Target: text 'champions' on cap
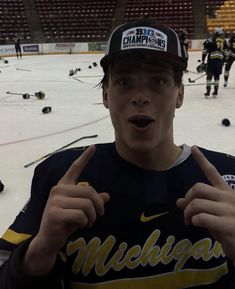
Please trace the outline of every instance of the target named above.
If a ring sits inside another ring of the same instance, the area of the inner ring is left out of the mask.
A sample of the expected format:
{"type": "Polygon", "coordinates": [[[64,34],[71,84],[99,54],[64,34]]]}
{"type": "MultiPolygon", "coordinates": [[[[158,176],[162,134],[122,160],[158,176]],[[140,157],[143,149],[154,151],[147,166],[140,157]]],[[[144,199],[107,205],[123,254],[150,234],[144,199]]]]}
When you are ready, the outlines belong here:
{"type": "Polygon", "coordinates": [[[138,21],[129,22],[118,27],[113,31],[110,37],[108,42],[106,51],[105,56],[101,59],[100,64],[103,68],[104,71],[106,71],[107,67],[111,64],[115,56],[120,55],[134,51],[146,52],[150,51],[155,53],[160,58],[171,64],[176,68],[184,71],[187,67],[187,62],[182,56],[181,47],[179,39],[175,31],[169,27],[158,23],[156,20],[146,19],[138,21]]]}

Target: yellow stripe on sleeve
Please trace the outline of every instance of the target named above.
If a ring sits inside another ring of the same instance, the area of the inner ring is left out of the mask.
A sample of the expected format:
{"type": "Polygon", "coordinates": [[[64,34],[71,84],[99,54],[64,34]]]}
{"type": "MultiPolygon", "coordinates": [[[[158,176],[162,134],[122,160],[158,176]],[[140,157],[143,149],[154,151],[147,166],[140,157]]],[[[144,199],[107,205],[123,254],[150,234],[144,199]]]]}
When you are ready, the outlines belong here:
{"type": "Polygon", "coordinates": [[[18,233],[10,229],[7,229],[5,233],[3,234],[2,239],[10,243],[17,245],[24,241],[25,240],[31,237],[33,235],[21,233],[18,233]]]}

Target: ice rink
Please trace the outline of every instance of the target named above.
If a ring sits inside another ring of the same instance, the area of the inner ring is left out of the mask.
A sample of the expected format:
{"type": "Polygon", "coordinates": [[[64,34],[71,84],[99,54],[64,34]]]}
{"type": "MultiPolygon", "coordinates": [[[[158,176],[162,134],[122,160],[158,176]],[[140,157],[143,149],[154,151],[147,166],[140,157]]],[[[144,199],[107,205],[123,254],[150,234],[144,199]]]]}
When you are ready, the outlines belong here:
{"type": "MultiPolygon", "coordinates": [[[[23,207],[30,195],[31,178],[36,164],[25,168],[23,166],[82,137],[97,134],[98,138],[82,140],[69,147],[81,146],[96,143],[113,141],[114,137],[108,111],[102,104],[101,89],[95,86],[101,81],[102,73],[100,66],[94,67],[93,62],[98,63],[102,55],[67,54],[65,55],[48,55],[26,56],[19,60],[14,57],[4,58],[10,61],[6,64],[0,59],[0,120],[1,124],[0,137],[0,179],[5,186],[4,190],[0,195],[0,235],[12,223],[16,215],[23,207]],[[45,97],[42,101],[33,95],[39,91],[45,92],[45,97]],[[46,106],[51,106],[52,110],[49,114],[42,114],[42,108],[46,106]],[[25,99],[20,95],[10,94],[6,92],[23,94],[28,93],[32,95],[29,99],[25,99]],[[82,69],[74,75],[69,77],[69,71],[80,67],[82,69]],[[92,68],[88,68],[91,64],[92,68]]],[[[185,94],[184,106],[176,111],[175,124],[175,142],[179,144],[186,143],[190,145],[196,144],[214,150],[221,151],[235,155],[235,63],[231,69],[228,87],[223,88],[223,78],[221,76],[219,94],[217,98],[204,99],[205,87],[205,77],[200,78],[194,83],[189,83],[188,78],[195,79],[201,75],[196,73],[197,60],[201,58],[201,52],[190,52],[189,61],[189,73],[184,74],[185,94]],[[228,127],[222,126],[220,121],[224,118],[228,118],[232,124],[228,127]]]]}

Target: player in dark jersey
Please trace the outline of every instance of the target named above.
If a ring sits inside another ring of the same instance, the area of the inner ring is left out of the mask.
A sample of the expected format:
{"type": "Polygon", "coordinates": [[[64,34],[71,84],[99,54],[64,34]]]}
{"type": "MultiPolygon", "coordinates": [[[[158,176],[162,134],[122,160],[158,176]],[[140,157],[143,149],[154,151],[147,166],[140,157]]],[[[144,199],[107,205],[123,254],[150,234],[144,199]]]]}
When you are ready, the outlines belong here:
{"type": "Polygon", "coordinates": [[[20,58],[22,58],[21,44],[21,40],[20,38],[17,38],[13,39],[13,41],[15,45],[15,49],[17,57],[17,59],[20,58]]]}
{"type": "Polygon", "coordinates": [[[115,141],[111,143],[94,145],[85,150],[77,148],[54,154],[36,167],[31,188],[31,199],[0,240],[0,259],[2,263],[0,274],[1,289],[11,289],[114,288],[153,288],[234,289],[235,279],[235,195],[234,191],[235,169],[235,160],[232,156],[186,145],[178,146],[173,142],[173,122],[176,109],[180,108],[183,102],[184,90],[181,76],[187,65],[181,54],[179,39],[173,30],[150,19],[128,23],[118,27],[112,34],[109,41],[106,54],[101,61],[105,76],[101,82],[104,106],[109,110],[115,133],[115,141]]]}
{"type": "MultiPolygon", "coordinates": [[[[184,28],[180,34],[179,37],[181,45],[182,52],[182,56],[184,57],[187,62],[188,62],[188,57],[189,57],[188,53],[189,43],[189,39],[187,30],[184,28]]],[[[188,72],[187,67],[185,71],[186,72],[188,72]]]]}
{"type": "Polygon", "coordinates": [[[221,28],[216,28],[214,35],[214,36],[206,40],[203,44],[202,58],[202,62],[204,63],[207,56],[207,65],[206,72],[207,76],[206,81],[206,93],[204,94],[207,99],[210,96],[212,79],[213,81],[214,79],[214,90],[212,94],[215,98],[218,94],[219,84],[220,79],[220,75],[222,72],[225,56],[225,52],[227,48],[227,44],[225,39],[223,37],[223,32],[221,28]]]}
{"type": "Polygon", "coordinates": [[[230,74],[230,70],[235,59],[235,34],[233,34],[228,41],[228,53],[226,57],[226,60],[224,74],[224,87],[227,87],[229,75],[230,74]]]}

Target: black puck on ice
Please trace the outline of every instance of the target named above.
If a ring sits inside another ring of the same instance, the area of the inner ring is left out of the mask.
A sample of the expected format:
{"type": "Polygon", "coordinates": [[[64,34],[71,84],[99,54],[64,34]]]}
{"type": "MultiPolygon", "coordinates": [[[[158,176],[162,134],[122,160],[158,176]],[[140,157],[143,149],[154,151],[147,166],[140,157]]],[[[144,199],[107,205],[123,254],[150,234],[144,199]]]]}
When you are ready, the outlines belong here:
{"type": "Polygon", "coordinates": [[[4,189],[4,186],[2,182],[0,180],[0,191],[1,193],[4,189]]]}
{"type": "Polygon", "coordinates": [[[90,69],[92,69],[92,66],[90,65],[87,67],[90,69]]]}
{"type": "Polygon", "coordinates": [[[23,96],[24,99],[29,99],[30,97],[31,96],[27,93],[23,94],[23,96]]]}
{"type": "Polygon", "coordinates": [[[222,125],[226,126],[230,126],[230,122],[229,119],[225,118],[224,119],[223,118],[221,122],[222,124],[222,125]]]}
{"type": "Polygon", "coordinates": [[[70,70],[69,72],[69,76],[73,76],[75,73],[75,71],[74,70],[70,70]]]}
{"type": "Polygon", "coordinates": [[[46,114],[51,112],[52,109],[51,106],[47,106],[42,109],[42,113],[46,114]]]}

